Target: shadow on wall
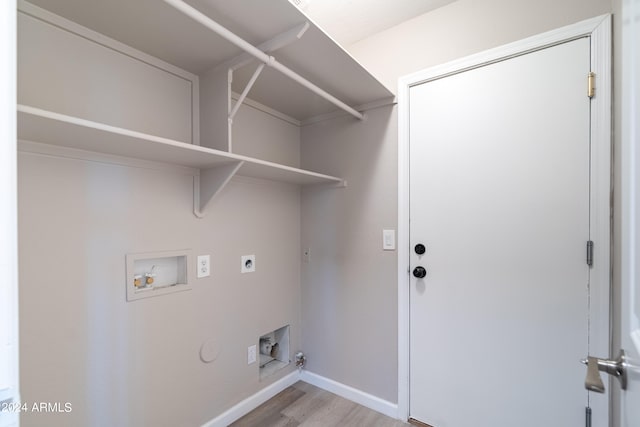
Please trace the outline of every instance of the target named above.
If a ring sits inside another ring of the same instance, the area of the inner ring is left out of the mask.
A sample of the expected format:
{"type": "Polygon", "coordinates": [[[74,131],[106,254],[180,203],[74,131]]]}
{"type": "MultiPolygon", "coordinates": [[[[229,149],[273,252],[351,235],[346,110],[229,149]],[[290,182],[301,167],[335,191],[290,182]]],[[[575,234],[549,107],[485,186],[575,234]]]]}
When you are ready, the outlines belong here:
{"type": "Polygon", "coordinates": [[[396,252],[382,250],[382,229],[397,229],[397,121],[395,105],[368,111],[364,122],[345,117],[304,127],[302,131],[302,166],[311,170],[321,170],[347,180],[347,187],[343,189],[331,188],[302,192],[302,247],[311,249],[310,260],[302,267],[303,349],[309,358],[308,369],[315,373],[393,402],[397,400],[397,325],[396,252]],[[368,351],[379,347],[384,336],[384,351],[368,351]],[[362,349],[368,349],[364,358],[362,349]]]}

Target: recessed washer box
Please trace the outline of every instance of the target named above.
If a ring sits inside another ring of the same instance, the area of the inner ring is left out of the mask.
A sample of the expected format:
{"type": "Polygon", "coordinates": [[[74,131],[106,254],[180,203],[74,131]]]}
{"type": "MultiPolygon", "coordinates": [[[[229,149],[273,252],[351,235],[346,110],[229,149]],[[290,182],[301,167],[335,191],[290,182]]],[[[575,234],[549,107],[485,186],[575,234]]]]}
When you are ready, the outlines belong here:
{"type": "Polygon", "coordinates": [[[191,254],[191,250],[179,250],[175,251],[167,251],[126,254],[126,281],[127,301],[132,301],[143,298],[158,296],[191,289],[188,279],[187,271],[191,254]]]}

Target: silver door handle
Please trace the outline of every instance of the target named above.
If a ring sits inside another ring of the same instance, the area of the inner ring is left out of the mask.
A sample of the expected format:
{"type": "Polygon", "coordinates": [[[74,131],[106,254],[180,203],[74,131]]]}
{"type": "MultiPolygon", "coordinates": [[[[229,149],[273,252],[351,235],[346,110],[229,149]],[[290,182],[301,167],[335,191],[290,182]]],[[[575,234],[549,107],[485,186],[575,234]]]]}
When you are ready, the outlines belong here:
{"type": "Polygon", "coordinates": [[[614,360],[610,359],[600,359],[595,357],[589,356],[585,359],[581,359],[581,363],[587,365],[587,375],[585,381],[585,388],[588,390],[604,394],[605,388],[600,375],[600,371],[605,372],[616,377],[620,380],[621,388],[625,391],[627,383],[627,377],[626,370],[627,364],[624,350],[620,350],[618,358],[614,360]]]}

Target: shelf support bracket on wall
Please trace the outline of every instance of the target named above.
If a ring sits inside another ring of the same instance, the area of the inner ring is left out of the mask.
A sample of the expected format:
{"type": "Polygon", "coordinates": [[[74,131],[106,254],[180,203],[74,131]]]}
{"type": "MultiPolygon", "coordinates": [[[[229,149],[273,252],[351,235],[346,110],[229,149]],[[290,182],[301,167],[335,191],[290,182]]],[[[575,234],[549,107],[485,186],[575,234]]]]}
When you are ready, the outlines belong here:
{"type": "MultiPolygon", "coordinates": [[[[249,91],[253,86],[258,77],[266,65],[262,62],[256,69],[253,74],[237,101],[233,108],[229,114],[229,121],[232,122],[235,115],[247,96],[249,91]]],[[[231,99],[231,91],[229,92],[229,96],[231,99]]],[[[230,98],[228,103],[232,103],[230,98]]]]}
{"type": "MultiPolygon", "coordinates": [[[[233,118],[243,103],[248,93],[255,83],[257,78],[267,64],[261,63],[256,70],[232,109],[232,91],[233,73],[240,68],[255,61],[256,57],[245,52],[217,66],[215,69],[226,70],[227,76],[227,97],[228,119],[227,123],[228,133],[228,151],[233,153],[232,144],[233,118]]],[[[307,21],[289,30],[279,34],[271,39],[264,42],[256,47],[265,53],[270,53],[289,45],[302,38],[310,25],[307,21]]]]}
{"type": "Polygon", "coordinates": [[[261,62],[280,72],[291,79],[355,117],[361,120],[364,119],[364,115],[295,72],[279,62],[272,56],[268,55],[253,45],[238,36],[206,15],[181,0],[164,0],[164,1],[191,18],[205,26],[217,34],[256,58],[261,62]]]}
{"type": "MultiPolygon", "coordinates": [[[[302,37],[310,26],[309,22],[305,22],[291,29],[279,34],[271,39],[264,42],[256,46],[260,51],[268,54],[280,49],[293,43],[302,38],[302,37]]],[[[236,70],[256,60],[255,56],[245,52],[224,62],[215,68],[236,70]]]]}
{"type": "Polygon", "coordinates": [[[204,217],[208,206],[211,202],[223,189],[244,163],[243,161],[237,161],[218,166],[208,169],[201,169],[199,174],[194,177],[194,213],[196,217],[200,218],[204,217]]]}

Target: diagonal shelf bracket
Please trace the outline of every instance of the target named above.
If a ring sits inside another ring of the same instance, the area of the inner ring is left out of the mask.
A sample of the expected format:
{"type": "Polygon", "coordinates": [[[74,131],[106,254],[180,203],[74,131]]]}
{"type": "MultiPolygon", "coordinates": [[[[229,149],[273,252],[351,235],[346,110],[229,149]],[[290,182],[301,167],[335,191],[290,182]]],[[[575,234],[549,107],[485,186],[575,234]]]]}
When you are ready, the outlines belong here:
{"type": "MultiPolygon", "coordinates": [[[[235,105],[229,114],[228,118],[230,122],[230,127],[232,124],[232,122],[235,115],[247,96],[249,91],[253,86],[255,82],[264,68],[266,64],[262,63],[257,67],[242,93],[238,99],[235,105]]],[[[228,91],[229,97],[229,105],[231,105],[231,90],[228,91]]],[[[231,77],[232,70],[229,70],[230,75],[231,77]]]]}
{"type": "Polygon", "coordinates": [[[346,180],[339,177],[319,173],[273,162],[191,144],[49,111],[26,105],[17,105],[17,134],[21,151],[60,155],[62,149],[67,155],[82,159],[107,159],[118,164],[130,165],[132,161],[155,162],[189,168],[190,175],[193,174],[193,207],[195,216],[202,218],[208,206],[236,174],[252,178],[305,186],[326,185],[337,188],[346,187],[346,180]]]}
{"type": "Polygon", "coordinates": [[[229,30],[197,9],[188,4],[182,0],[163,0],[167,3],[191,18],[256,58],[256,59],[279,72],[307,89],[357,118],[363,121],[364,115],[334,96],[327,92],[278,61],[274,57],[267,54],[229,30]]]}
{"type": "MultiPolygon", "coordinates": [[[[304,34],[310,26],[309,22],[305,22],[289,30],[284,32],[261,44],[255,47],[267,54],[268,54],[287,46],[302,38],[304,34]]],[[[256,60],[254,56],[246,52],[245,52],[237,56],[220,64],[218,67],[222,69],[227,69],[236,70],[256,60]]]]}
{"type": "Polygon", "coordinates": [[[211,202],[224,188],[244,163],[244,161],[236,161],[208,169],[201,169],[199,174],[194,177],[194,215],[199,218],[204,218],[207,207],[211,202]]]}

